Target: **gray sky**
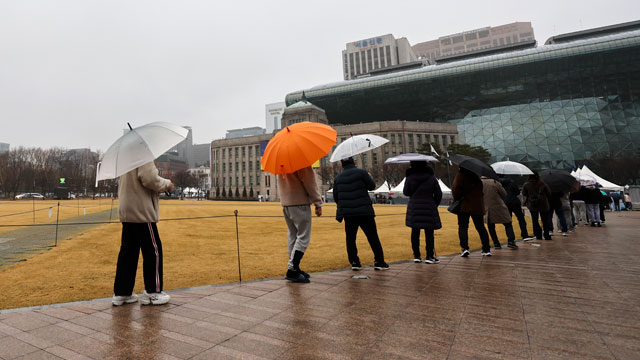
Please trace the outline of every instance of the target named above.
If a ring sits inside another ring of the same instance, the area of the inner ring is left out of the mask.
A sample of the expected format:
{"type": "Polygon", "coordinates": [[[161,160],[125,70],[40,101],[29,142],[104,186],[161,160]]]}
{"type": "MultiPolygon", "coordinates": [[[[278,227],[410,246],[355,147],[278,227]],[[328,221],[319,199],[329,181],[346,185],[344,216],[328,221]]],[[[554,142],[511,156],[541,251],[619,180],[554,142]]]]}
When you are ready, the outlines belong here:
{"type": "Polygon", "coordinates": [[[122,134],[128,121],[135,127],[154,120],[192,126],[196,144],[223,137],[227,129],[255,126],[265,127],[264,104],[285,100],[286,93],[342,79],[341,51],[348,42],[390,33],[397,37],[407,37],[411,45],[448,34],[518,21],[531,21],[539,45],[552,35],[639,19],[640,1],[542,0],[525,3],[520,1],[362,1],[219,1],[59,0],[0,0],[0,142],[28,146],[77,148],[84,147],[103,151],[122,134]]]}

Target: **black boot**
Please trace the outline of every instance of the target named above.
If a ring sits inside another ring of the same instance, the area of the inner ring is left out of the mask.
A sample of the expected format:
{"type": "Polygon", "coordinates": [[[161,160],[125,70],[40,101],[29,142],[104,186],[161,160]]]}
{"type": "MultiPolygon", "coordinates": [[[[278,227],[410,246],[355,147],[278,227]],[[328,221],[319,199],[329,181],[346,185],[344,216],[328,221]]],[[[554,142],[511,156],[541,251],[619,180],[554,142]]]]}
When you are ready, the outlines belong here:
{"type": "Polygon", "coordinates": [[[310,282],[306,277],[305,279],[304,275],[294,269],[289,269],[286,274],[285,279],[291,282],[300,283],[308,283],[310,282]]]}
{"type": "Polygon", "coordinates": [[[301,274],[307,279],[309,279],[310,275],[302,270],[300,268],[300,262],[303,256],[304,256],[304,252],[298,251],[296,250],[293,257],[292,262],[295,270],[301,274]]]}

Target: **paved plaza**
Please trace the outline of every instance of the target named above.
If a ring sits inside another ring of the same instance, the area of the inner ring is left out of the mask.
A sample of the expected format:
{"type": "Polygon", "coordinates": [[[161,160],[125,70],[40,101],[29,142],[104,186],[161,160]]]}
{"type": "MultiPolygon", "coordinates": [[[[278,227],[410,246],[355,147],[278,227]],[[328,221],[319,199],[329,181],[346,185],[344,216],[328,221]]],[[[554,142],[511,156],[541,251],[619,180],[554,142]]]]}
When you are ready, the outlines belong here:
{"type": "Polygon", "coordinates": [[[468,258],[447,256],[437,265],[407,263],[393,264],[390,271],[365,270],[357,273],[349,270],[312,274],[311,284],[292,284],[280,279],[173,291],[170,305],[143,308],[139,303],[113,308],[109,299],[0,313],[0,359],[43,359],[234,359],[483,359],[640,359],[640,212],[607,214],[607,224],[601,228],[582,227],[569,237],[554,236],[552,241],[540,241],[538,247],[522,242],[519,250],[495,250],[492,258],[483,258],[476,251],[468,258]],[[353,279],[353,274],[368,275],[369,279],[353,279]]]}

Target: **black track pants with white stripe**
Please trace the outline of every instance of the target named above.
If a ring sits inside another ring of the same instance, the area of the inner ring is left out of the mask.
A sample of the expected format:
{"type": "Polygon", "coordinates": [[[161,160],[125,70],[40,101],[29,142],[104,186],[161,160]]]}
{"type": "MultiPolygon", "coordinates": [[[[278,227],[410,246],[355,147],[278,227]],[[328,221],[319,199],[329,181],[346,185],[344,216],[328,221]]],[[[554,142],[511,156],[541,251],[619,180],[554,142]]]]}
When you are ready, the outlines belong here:
{"type": "Polygon", "coordinates": [[[143,272],[145,287],[147,293],[155,293],[163,291],[163,267],[162,246],[157,230],[156,223],[122,223],[122,234],[120,252],[119,251],[114,288],[114,294],[117,296],[127,296],[132,294],[134,287],[140,250],[142,250],[143,260],[143,272]]]}

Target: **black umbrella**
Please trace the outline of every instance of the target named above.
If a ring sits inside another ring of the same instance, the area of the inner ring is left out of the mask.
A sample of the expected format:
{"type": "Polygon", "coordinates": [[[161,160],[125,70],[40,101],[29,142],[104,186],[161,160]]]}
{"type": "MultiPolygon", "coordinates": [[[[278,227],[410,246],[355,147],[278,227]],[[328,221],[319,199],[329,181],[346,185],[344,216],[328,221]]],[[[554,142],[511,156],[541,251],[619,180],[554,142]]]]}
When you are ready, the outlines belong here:
{"type": "Polygon", "coordinates": [[[540,178],[544,181],[552,192],[570,192],[574,190],[577,184],[577,180],[569,173],[563,170],[549,169],[551,170],[544,170],[539,173],[540,178]]]}
{"type": "Polygon", "coordinates": [[[461,155],[452,155],[448,158],[460,167],[470,171],[480,176],[484,176],[498,180],[499,178],[495,171],[491,167],[480,160],[469,156],[461,155]]]}

